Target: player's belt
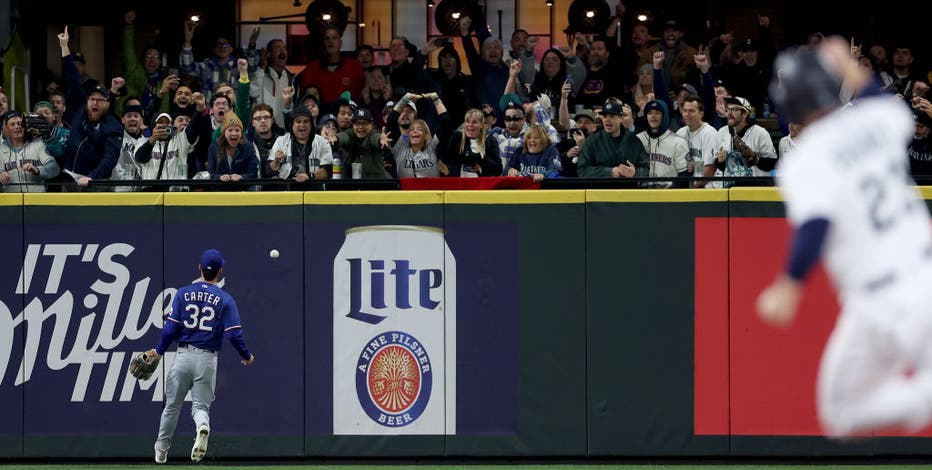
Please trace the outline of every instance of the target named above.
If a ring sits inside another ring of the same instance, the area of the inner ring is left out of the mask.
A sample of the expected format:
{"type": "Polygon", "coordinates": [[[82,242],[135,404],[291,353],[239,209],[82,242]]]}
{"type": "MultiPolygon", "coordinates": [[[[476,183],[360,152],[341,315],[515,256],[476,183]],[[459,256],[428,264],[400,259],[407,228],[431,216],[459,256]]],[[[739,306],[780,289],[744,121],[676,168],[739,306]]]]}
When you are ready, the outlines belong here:
{"type": "MultiPolygon", "coordinates": [[[[869,293],[872,293],[883,289],[895,283],[898,278],[898,272],[891,272],[867,282],[864,286],[864,290],[869,293]]],[[[924,260],[932,259],[932,245],[923,250],[921,257],[924,260]]]]}
{"type": "Polygon", "coordinates": [[[880,290],[894,283],[897,277],[896,273],[889,273],[885,275],[875,279],[865,284],[865,289],[868,293],[872,293],[880,290]]]}
{"type": "Polygon", "coordinates": [[[191,351],[198,351],[203,352],[214,353],[215,351],[209,349],[201,348],[196,347],[190,344],[180,344],[178,348],[181,349],[185,349],[191,351]]]}

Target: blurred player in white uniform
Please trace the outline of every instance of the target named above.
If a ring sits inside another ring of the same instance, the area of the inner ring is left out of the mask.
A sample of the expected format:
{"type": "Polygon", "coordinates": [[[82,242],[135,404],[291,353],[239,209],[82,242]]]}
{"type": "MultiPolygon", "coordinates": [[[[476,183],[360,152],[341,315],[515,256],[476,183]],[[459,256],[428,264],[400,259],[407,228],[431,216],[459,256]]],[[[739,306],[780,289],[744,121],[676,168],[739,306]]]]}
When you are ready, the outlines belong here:
{"type": "Polygon", "coordinates": [[[775,66],[781,81],[771,86],[771,93],[787,120],[804,124],[796,149],[780,162],[778,182],[786,203],[787,216],[795,230],[787,267],[758,298],[758,311],[763,320],[782,327],[792,322],[802,291],[802,280],[821,255],[840,296],[842,310],[821,360],[817,389],[817,403],[820,422],[828,435],[847,436],[893,426],[916,432],[932,421],[932,306],[928,292],[932,284],[932,230],[928,212],[911,178],[905,149],[913,132],[912,113],[902,100],[889,95],[870,96],[867,77],[858,68],[844,41],[834,37],[819,49],[781,54],[775,66]],[[838,95],[842,82],[863,93],[853,106],[841,107],[838,95]]]}

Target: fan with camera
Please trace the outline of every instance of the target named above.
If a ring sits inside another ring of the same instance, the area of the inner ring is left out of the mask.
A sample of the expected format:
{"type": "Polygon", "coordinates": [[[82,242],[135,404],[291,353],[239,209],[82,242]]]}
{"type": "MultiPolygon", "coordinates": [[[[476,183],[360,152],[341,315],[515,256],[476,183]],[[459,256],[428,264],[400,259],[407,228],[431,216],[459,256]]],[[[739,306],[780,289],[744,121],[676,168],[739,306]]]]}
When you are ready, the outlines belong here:
{"type": "Polygon", "coordinates": [[[460,36],[460,20],[464,17],[473,17],[475,12],[478,10],[478,6],[474,0],[443,0],[435,9],[434,21],[439,32],[445,36],[460,36]]]}
{"type": "Polygon", "coordinates": [[[25,133],[33,138],[40,138],[45,140],[49,139],[52,133],[52,130],[50,125],[46,118],[36,113],[27,113],[23,115],[23,125],[25,133]]]}
{"type": "Polygon", "coordinates": [[[322,31],[328,27],[337,27],[342,33],[349,22],[349,15],[351,8],[345,5],[339,0],[316,0],[307,6],[305,17],[305,22],[309,31],[322,31]]]}

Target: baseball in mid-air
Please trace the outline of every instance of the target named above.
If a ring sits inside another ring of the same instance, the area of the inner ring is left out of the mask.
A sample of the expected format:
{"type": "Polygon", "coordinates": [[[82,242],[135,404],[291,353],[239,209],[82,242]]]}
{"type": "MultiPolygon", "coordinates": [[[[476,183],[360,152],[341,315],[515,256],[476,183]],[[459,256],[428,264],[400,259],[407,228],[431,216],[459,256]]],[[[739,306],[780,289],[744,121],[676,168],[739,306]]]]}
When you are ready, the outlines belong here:
{"type": "Polygon", "coordinates": [[[278,258],[280,254],[278,250],[276,249],[272,249],[269,253],[269,257],[274,259],[278,258]]]}

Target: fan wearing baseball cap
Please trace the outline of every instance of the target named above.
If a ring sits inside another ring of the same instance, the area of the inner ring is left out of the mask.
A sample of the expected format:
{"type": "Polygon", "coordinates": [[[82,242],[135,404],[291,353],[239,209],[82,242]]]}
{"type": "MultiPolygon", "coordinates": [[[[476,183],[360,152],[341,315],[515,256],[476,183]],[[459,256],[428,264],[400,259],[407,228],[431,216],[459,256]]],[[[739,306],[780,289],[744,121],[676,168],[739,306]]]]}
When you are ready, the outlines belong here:
{"type": "Polygon", "coordinates": [[[334,149],[343,152],[347,158],[343,162],[344,168],[350,168],[353,163],[362,163],[362,179],[388,179],[396,177],[394,158],[391,153],[391,137],[386,135],[383,140],[383,133],[374,129],[372,115],[368,109],[360,107],[354,110],[351,118],[352,128],[327,137],[334,149]]]}
{"type": "MultiPolygon", "coordinates": [[[[119,158],[123,132],[122,123],[109,111],[111,106],[108,89],[98,83],[89,90],[83,109],[80,109],[72,124],[72,129],[65,150],[63,170],[67,170],[77,175],[75,179],[79,187],[86,187],[93,179],[108,179],[119,158]]],[[[69,45],[69,36],[67,27],[58,36],[61,53],[61,60],[65,81],[65,96],[76,96],[81,94],[78,73],[69,45]]]]}
{"type": "Polygon", "coordinates": [[[602,129],[589,136],[585,141],[579,155],[577,166],[579,176],[586,178],[630,178],[647,176],[649,171],[649,159],[644,147],[634,134],[624,129],[622,125],[622,103],[615,99],[609,99],[601,109],[602,122],[602,129]]]}
{"type": "MultiPolygon", "coordinates": [[[[777,155],[770,135],[767,130],[751,121],[754,109],[747,99],[739,96],[725,98],[727,121],[727,125],[718,130],[719,140],[719,145],[716,155],[716,167],[723,172],[725,176],[769,176],[776,164],[777,155]]],[[[732,187],[736,182],[725,182],[726,187],[732,187]]],[[[746,181],[741,185],[747,185],[746,181]]]]}
{"type": "Polygon", "coordinates": [[[664,23],[660,41],[648,50],[647,56],[648,62],[658,53],[662,53],[662,77],[666,90],[677,91],[687,80],[690,71],[694,69],[697,50],[683,41],[685,31],[683,22],[679,19],[670,17],[664,23]]]}

